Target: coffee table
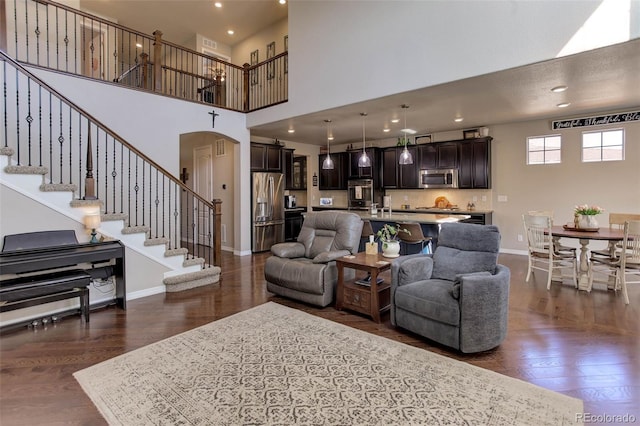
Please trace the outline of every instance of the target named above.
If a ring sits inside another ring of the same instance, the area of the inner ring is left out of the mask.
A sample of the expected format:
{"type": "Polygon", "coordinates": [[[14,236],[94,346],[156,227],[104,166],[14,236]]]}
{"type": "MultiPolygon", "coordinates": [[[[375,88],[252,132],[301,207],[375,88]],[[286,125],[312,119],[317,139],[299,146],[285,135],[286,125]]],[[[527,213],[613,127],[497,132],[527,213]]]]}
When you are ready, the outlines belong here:
{"type": "Polygon", "coordinates": [[[378,275],[391,268],[391,261],[380,254],[368,254],[362,252],[351,256],[347,256],[336,259],[338,274],[336,301],[336,310],[348,309],[371,316],[375,322],[380,323],[380,314],[390,309],[390,283],[386,282],[378,283],[378,275]],[[344,281],[344,268],[348,268],[365,271],[371,274],[371,279],[369,285],[357,284],[355,280],[344,281]]]}

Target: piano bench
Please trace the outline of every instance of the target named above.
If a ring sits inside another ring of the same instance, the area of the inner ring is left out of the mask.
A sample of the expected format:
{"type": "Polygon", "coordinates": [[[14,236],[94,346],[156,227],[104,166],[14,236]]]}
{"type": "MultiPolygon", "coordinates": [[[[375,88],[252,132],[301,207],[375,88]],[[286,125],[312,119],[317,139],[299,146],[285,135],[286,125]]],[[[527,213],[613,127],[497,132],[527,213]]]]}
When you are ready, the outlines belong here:
{"type": "Polygon", "coordinates": [[[9,311],[76,297],[80,298],[80,312],[86,322],[89,322],[89,291],[88,287],[91,281],[91,276],[85,271],[76,269],[5,280],[1,281],[0,294],[0,312],[9,311]]]}

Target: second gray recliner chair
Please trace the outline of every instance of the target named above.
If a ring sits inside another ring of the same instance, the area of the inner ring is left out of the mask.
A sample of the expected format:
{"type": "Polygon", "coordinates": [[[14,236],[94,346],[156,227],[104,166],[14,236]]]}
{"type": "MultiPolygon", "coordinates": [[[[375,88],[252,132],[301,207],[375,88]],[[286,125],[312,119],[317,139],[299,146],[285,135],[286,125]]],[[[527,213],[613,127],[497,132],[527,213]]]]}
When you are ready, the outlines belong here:
{"type": "MultiPolygon", "coordinates": [[[[267,283],[267,290],[278,295],[298,300],[318,306],[324,307],[334,302],[337,279],[337,270],[335,259],[358,252],[363,222],[357,214],[341,211],[308,212],[305,216],[302,228],[296,242],[276,243],[271,249],[272,255],[265,262],[264,272],[267,283]]],[[[345,272],[345,279],[352,279],[356,272],[347,268],[345,272]]]]}

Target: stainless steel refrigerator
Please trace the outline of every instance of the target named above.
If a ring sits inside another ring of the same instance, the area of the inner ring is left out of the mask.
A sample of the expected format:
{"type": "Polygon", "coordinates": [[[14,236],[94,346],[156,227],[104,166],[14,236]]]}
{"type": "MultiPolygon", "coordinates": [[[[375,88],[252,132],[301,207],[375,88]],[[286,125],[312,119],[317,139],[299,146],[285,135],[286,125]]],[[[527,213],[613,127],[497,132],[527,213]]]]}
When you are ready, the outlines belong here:
{"type": "Polygon", "coordinates": [[[285,241],[284,216],[284,179],[282,173],[254,172],[252,175],[252,252],[268,251],[273,244],[279,243],[285,241]]]}

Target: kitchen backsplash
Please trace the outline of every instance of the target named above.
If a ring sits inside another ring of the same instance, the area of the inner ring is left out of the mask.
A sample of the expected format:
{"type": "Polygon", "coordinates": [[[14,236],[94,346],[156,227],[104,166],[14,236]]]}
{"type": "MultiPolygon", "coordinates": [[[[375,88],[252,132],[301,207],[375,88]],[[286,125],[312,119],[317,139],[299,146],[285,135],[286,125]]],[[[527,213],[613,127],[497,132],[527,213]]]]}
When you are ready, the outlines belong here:
{"type": "MultiPolygon", "coordinates": [[[[420,207],[434,207],[436,197],[444,196],[451,204],[456,205],[462,210],[466,210],[468,202],[474,202],[476,210],[492,210],[492,190],[475,190],[454,189],[450,190],[436,189],[431,190],[427,189],[418,189],[416,190],[386,190],[385,194],[391,197],[391,206],[393,210],[400,210],[403,205],[409,205],[411,210],[420,207]]],[[[320,197],[333,197],[333,206],[342,207],[347,207],[348,204],[346,191],[320,191],[320,197]]],[[[319,200],[312,203],[314,205],[319,205],[319,200]]]]}

